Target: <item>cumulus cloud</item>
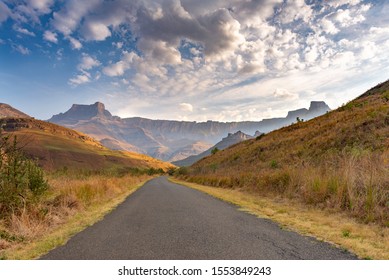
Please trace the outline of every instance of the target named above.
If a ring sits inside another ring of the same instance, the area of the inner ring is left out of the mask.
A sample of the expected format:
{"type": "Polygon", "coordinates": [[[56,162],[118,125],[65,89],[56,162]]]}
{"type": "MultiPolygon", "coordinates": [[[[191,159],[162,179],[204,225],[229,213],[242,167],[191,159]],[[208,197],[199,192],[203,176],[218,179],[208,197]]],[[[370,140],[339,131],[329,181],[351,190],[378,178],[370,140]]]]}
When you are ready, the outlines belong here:
{"type": "Polygon", "coordinates": [[[53,32],[49,31],[45,31],[43,35],[43,38],[47,41],[57,44],[58,42],[57,34],[53,32]]]}
{"type": "Polygon", "coordinates": [[[54,0],[27,0],[28,4],[34,9],[38,11],[43,14],[46,14],[51,12],[51,7],[54,3],[54,0]]]}
{"type": "Polygon", "coordinates": [[[179,106],[180,110],[188,112],[193,112],[193,106],[191,104],[187,103],[183,103],[179,104],[179,106]]]}
{"type": "Polygon", "coordinates": [[[95,41],[104,41],[106,38],[111,36],[111,32],[108,27],[104,24],[99,22],[92,22],[90,21],[85,23],[81,31],[85,39],[90,41],[94,40],[95,41]]]}
{"type": "Polygon", "coordinates": [[[335,25],[332,21],[326,18],[323,18],[320,22],[320,27],[321,25],[322,29],[325,33],[332,34],[336,34],[340,31],[335,25]]]}
{"type": "Polygon", "coordinates": [[[71,48],[74,49],[78,50],[82,48],[82,43],[78,40],[70,36],[68,38],[69,42],[70,40],[71,48]]]}
{"type": "Polygon", "coordinates": [[[87,54],[84,53],[82,57],[81,62],[78,66],[78,69],[81,70],[89,70],[100,65],[101,63],[96,59],[87,54]]]}
{"type": "Polygon", "coordinates": [[[280,17],[282,23],[290,23],[297,20],[301,19],[305,22],[309,22],[310,18],[312,17],[313,11],[311,7],[305,3],[305,0],[296,0],[292,1],[288,1],[283,9],[280,17]]]}
{"type": "MultiPolygon", "coordinates": [[[[51,0],[28,0],[24,1],[0,1],[0,23],[9,19],[13,20],[14,31],[24,35],[40,34],[42,27],[40,15],[51,17],[47,25],[49,31],[44,32],[44,40],[58,44],[58,48],[62,47],[58,39],[63,38],[73,51],[69,51],[64,47],[64,56],[73,53],[78,56],[80,48],[89,54],[81,54],[80,61],[73,67],[79,72],[68,81],[73,86],[95,81],[102,75],[107,76],[98,83],[107,83],[108,87],[132,96],[136,95],[145,98],[157,98],[170,101],[171,108],[193,113],[193,108],[208,108],[207,116],[225,120],[229,118],[254,118],[259,116],[263,109],[272,108],[271,114],[276,114],[276,103],[263,108],[256,104],[265,97],[274,102],[287,101],[297,105],[297,97],[304,96],[290,77],[297,77],[301,74],[314,75],[327,83],[334,83],[320,76],[324,72],[331,76],[330,68],[337,73],[337,80],[358,70],[367,71],[366,65],[371,65],[371,69],[384,69],[386,54],[389,50],[388,23],[387,17],[372,18],[383,5],[372,1],[350,0],[309,1],[273,0],[161,0],[149,1],[143,0],[81,1],[73,0],[56,2],[51,0]],[[213,106],[205,102],[203,96],[208,96],[220,106],[220,112],[213,106]],[[280,84],[262,85],[279,77],[285,77],[280,84]],[[236,107],[241,103],[247,105],[247,112],[241,113],[236,107]],[[288,81],[288,90],[279,87],[288,81]],[[184,92],[186,103],[181,103],[184,92]],[[29,26],[30,18],[35,22],[29,26]]],[[[26,54],[31,51],[16,42],[13,47],[15,51],[26,54]]],[[[308,80],[303,81],[318,88],[308,80]]],[[[303,90],[314,89],[307,87],[303,90]]]]}
{"type": "Polygon", "coordinates": [[[86,75],[85,74],[82,74],[78,75],[76,77],[72,78],[69,80],[69,84],[73,86],[76,86],[90,82],[90,78],[86,75]]]}
{"type": "Polygon", "coordinates": [[[56,30],[67,36],[72,34],[75,29],[79,26],[81,19],[101,4],[103,0],[94,0],[82,1],[74,0],[70,0],[66,2],[64,7],[57,12],[54,12],[53,17],[52,24],[56,30]]]}

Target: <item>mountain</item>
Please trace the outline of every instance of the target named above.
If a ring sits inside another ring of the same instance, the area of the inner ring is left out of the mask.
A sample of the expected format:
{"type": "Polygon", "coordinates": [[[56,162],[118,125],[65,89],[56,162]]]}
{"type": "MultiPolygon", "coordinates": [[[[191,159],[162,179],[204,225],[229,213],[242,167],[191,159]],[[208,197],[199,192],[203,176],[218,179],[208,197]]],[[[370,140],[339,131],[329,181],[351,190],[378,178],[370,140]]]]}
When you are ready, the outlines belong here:
{"type": "Polygon", "coordinates": [[[145,155],[123,151],[114,151],[107,148],[97,141],[90,137],[82,133],[54,124],[29,118],[2,118],[0,122],[5,133],[16,136],[19,144],[27,155],[32,158],[37,159],[39,164],[47,170],[57,170],[63,168],[83,170],[97,170],[113,168],[158,168],[167,169],[173,165],[165,163],[145,155]]]}
{"type": "MultiPolygon", "coordinates": [[[[198,161],[184,172],[183,178],[193,182],[217,187],[241,189],[267,196],[282,197],[296,200],[301,203],[331,209],[331,211],[343,211],[365,222],[375,222],[388,225],[389,217],[388,205],[389,197],[389,80],[378,85],[354,100],[335,110],[309,121],[302,121],[266,134],[261,137],[242,142],[198,161]]],[[[292,112],[288,116],[293,119],[297,115],[292,112]]],[[[324,106],[314,103],[313,107],[318,106],[324,110],[324,106]]]]}
{"type": "Polygon", "coordinates": [[[0,104],[0,118],[12,117],[15,118],[31,118],[28,115],[14,108],[7,104],[1,103],[0,104]]]}
{"type": "MultiPolygon", "coordinates": [[[[231,146],[241,142],[249,139],[253,139],[254,137],[243,133],[239,131],[235,133],[234,134],[230,133],[218,143],[207,150],[197,155],[193,155],[186,158],[182,160],[177,161],[173,161],[172,163],[177,166],[189,166],[201,159],[212,154],[212,149],[213,151],[216,147],[218,150],[223,150],[231,146]]],[[[258,132],[254,135],[258,136],[260,135],[258,132]]]]}
{"type": "Polygon", "coordinates": [[[88,134],[110,148],[144,153],[153,157],[168,161],[175,161],[183,159],[191,155],[195,155],[204,151],[214,144],[220,141],[225,135],[239,131],[243,133],[253,135],[256,131],[267,132],[295,122],[297,117],[307,120],[322,114],[323,114],[331,109],[323,102],[318,102],[312,101],[309,109],[303,109],[289,112],[286,118],[269,119],[257,122],[250,121],[242,122],[220,122],[214,121],[198,122],[159,120],[154,120],[137,117],[131,118],[122,118],[115,116],[105,109],[104,104],[97,102],[91,105],[74,105],[66,112],[54,116],[48,121],[88,134]],[[204,144],[198,145],[199,141],[204,144]]]}

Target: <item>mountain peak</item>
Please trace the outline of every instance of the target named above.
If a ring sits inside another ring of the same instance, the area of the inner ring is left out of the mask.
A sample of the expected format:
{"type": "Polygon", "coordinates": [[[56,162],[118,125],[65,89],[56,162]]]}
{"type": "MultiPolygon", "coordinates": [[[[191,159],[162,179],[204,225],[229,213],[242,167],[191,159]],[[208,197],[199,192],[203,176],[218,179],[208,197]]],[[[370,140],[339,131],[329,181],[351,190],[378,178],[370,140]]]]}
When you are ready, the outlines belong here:
{"type": "Polygon", "coordinates": [[[331,110],[327,104],[323,101],[311,101],[309,109],[310,112],[315,111],[319,111],[317,110],[324,111],[322,110],[326,111],[330,111],[331,110]]]}
{"type": "Polygon", "coordinates": [[[101,102],[97,102],[90,105],[73,104],[71,108],[67,112],[58,114],[53,116],[49,121],[56,123],[66,123],[70,124],[75,123],[82,120],[90,120],[94,118],[108,119],[112,119],[113,117],[110,112],[105,109],[105,105],[101,102]]]}

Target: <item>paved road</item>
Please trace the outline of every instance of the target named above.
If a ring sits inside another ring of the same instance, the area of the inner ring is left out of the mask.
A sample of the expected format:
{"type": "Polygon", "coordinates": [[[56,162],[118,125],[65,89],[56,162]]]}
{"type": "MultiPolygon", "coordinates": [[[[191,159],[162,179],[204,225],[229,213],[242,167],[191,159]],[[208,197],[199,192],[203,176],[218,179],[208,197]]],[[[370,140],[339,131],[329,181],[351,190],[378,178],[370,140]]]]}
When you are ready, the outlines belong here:
{"type": "Polygon", "coordinates": [[[129,197],[116,209],[99,222],[71,238],[66,245],[56,248],[41,259],[352,259],[357,258],[351,254],[326,243],[288,231],[281,230],[277,224],[265,219],[261,219],[238,210],[235,206],[221,201],[203,193],[168,181],[166,177],[160,177],[150,181],[129,197]]]}

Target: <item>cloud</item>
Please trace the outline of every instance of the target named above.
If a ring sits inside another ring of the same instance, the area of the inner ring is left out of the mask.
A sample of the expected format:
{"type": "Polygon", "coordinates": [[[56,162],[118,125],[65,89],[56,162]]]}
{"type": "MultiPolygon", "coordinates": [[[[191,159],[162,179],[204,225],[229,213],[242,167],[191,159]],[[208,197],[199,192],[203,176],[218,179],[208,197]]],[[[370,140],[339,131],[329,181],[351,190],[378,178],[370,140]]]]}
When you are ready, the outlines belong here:
{"type": "Polygon", "coordinates": [[[277,88],[274,92],[273,94],[275,98],[290,100],[296,99],[300,96],[298,94],[290,92],[288,90],[281,88],[277,88]]]}
{"type": "Polygon", "coordinates": [[[11,45],[13,49],[14,50],[22,54],[23,55],[28,55],[32,52],[29,49],[21,45],[17,45],[13,44],[11,45]]]}
{"type": "Polygon", "coordinates": [[[328,0],[326,4],[332,7],[333,7],[337,8],[341,6],[346,5],[354,6],[360,4],[362,0],[328,0]]]}
{"type": "Polygon", "coordinates": [[[93,22],[90,21],[86,22],[81,30],[83,36],[86,40],[93,41],[104,41],[106,38],[111,36],[111,32],[108,27],[104,24],[99,22],[93,22]]]}
{"type": "MultiPolygon", "coordinates": [[[[120,76],[124,75],[125,71],[129,69],[130,69],[131,66],[136,64],[140,62],[140,60],[141,60],[139,56],[133,52],[127,53],[129,52],[123,52],[123,56],[121,60],[115,63],[109,65],[103,68],[103,73],[108,76],[113,77],[120,76]]],[[[152,69],[148,69],[149,73],[150,73],[152,69]]]]}
{"type": "Polygon", "coordinates": [[[51,12],[51,7],[54,3],[54,0],[27,0],[28,4],[34,9],[38,11],[42,14],[46,14],[51,12]]]}
{"type": "Polygon", "coordinates": [[[340,31],[335,25],[332,21],[326,18],[323,18],[320,22],[320,26],[321,26],[323,31],[328,34],[332,34],[330,35],[336,34],[340,31]]]}
{"type": "Polygon", "coordinates": [[[83,56],[81,60],[81,62],[78,66],[78,69],[81,70],[89,70],[102,64],[96,59],[92,57],[87,54],[83,54],[83,56]]]}
{"type": "Polygon", "coordinates": [[[180,111],[181,110],[187,112],[193,112],[193,106],[191,104],[187,103],[183,103],[179,104],[180,111]]]}
{"type": "Polygon", "coordinates": [[[78,27],[83,17],[87,15],[102,3],[102,0],[92,0],[84,1],[72,0],[66,1],[65,6],[61,8],[58,12],[54,12],[53,15],[52,24],[55,29],[63,34],[63,35],[68,36],[72,34],[74,30],[78,27]]]}
{"type": "Polygon", "coordinates": [[[73,86],[77,86],[83,84],[88,83],[90,82],[90,78],[87,75],[83,74],[79,74],[81,75],[77,75],[75,78],[71,78],[69,81],[69,84],[73,86]]]}
{"type": "Polygon", "coordinates": [[[282,23],[287,24],[285,23],[290,23],[294,21],[296,21],[300,19],[304,21],[305,22],[309,22],[313,14],[313,11],[311,7],[305,3],[305,0],[296,0],[292,1],[288,1],[283,8],[281,14],[280,18],[282,23]]]}
{"type": "Polygon", "coordinates": [[[15,31],[29,36],[35,37],[35,33],[32,32],[26,29],[16,25],[14,25],[13,28],[15,31]]]}
{"type": "Polygon", "coordinates": [[[1,2],[0,3],[0,23],[1,23],[7,20],[11,13],[10,9],[8,7],[5,3],[1,2]]]}
{"type": "Polygon", "coordinates": [[[53,32],[49,31],[45,31],[43,35],[43,38],[47,41],[57,44],[58,43],[57,34],[53,32]]]}
{"type": "Polygon", "coordinates": [[[71,44],[71,48],[74,49],[78,50],[82,48],[82,43],[78,40],[70,36],[67,37],[71,44]]]}

